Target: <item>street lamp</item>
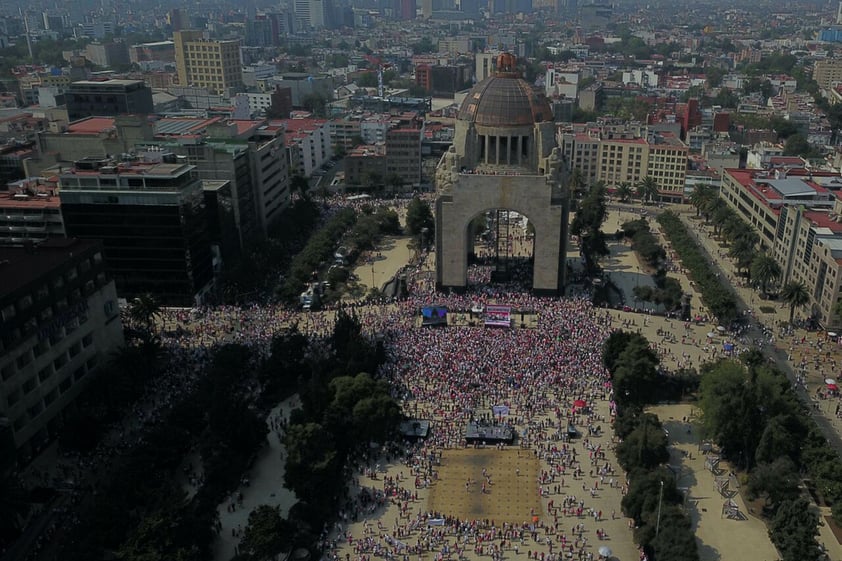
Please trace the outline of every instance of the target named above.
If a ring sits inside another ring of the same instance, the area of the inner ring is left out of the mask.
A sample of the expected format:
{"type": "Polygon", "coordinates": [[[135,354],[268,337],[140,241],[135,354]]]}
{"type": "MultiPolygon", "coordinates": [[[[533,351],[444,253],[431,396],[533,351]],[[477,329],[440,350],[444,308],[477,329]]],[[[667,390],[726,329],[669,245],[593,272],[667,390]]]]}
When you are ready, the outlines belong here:
{"type": "Polygon", "coordinates": [[[657,512],[656,531],[656,537],[658,536],[659,532],[661,512],[662,497],[663,495],[664,481],[661,479],[660,484],[659,499],[657,512]]]}

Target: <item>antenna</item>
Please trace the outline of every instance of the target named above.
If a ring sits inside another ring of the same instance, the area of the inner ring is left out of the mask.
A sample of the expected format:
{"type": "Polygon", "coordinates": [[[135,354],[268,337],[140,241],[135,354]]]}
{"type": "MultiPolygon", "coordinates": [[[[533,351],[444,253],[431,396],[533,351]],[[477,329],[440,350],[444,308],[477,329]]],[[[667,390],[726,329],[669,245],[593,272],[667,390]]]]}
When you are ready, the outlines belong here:
{"type": "Polygon", "coordinates": [[[29,57],[31,62],[34,62],[33,55],[30,33],[28,21],[28,17],[24,14],[21,7],[19,5],[19,14],[23,18],[25,27],[26,39],[28,50],[29,57]]]}

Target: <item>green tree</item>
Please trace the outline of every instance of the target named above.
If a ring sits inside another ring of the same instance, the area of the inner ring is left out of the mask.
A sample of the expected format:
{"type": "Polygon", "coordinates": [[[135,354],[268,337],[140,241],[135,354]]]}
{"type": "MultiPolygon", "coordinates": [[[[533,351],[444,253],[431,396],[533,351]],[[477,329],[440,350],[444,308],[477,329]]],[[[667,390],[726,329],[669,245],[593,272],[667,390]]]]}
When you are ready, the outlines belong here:
{"type": "Polygon", "coordinates": [[[813,150],[806,137],[801,134],[793,134],[787,138],[784,147],[784,155],[789,156],[794,156],[809,157],[813,154],[813,150]]]}
{"type": "Polygon", "coordinates": [[[414,236],[421,234],[424,228],[428,228],[425,234],[428,243],[433,239],[435,226],[434,218],[429,204],[416,196],[408,205],[405,221],[408,234],[414,236]]]}
{"type": "Polygon", "coordinates": [[[789,323],[793,324],[795,310],[808,304],[810,300],[809,292],[805,284],[800,281],[790,281],[783,286],[781,292],[781,296],[783,300],[790,308],[790,312],[789,323]]]}
{"type": "Polygon", "coordinates": [[[598,268],[599,260],[609,253],[603,232],[601,228],[606,216],[606,190],[602,182],[597,182],[592,187],[579,206],[571,225],[571,234],[579,237],[580,250],[585,262],[585,270],[592,275],[598,268]]]}
{"type": "Polygon", "coordinates": [[[630,182],[624,181],[617,185],[616,194],[622,202],[626,202],[630,199],[633,194],[633,190],[630,182]]]}
{"type": "Polygon", "coordinates": [[[278,554],[291,548],[294,529],[294,525],[283,519],[277,506],[259,505],[249,514],[248,523],[244,531],[240,547],[241,551],[248,554],[254,561],[274,560],[278,554]]]}
{"type": "Polygon", "coordinates": [[[731,245],[728,252],[730,257],[734,260],[738,271],[745,270],[749,268],[756,253],[754,245],[751,241],[745,238],[739,238],[731,245]]]}
{"type": "Polygon", "coordinates": [[[696,208],[697,216],[701,215],[712,200],[718,198],[717,190],[712,185],[696,184],[690,196],[690,203],[696,208]]]}
{"type": "Polygon", "coordinates": [[[646,176],[637,184],[637,193],[643,203],[654,202],[659,196],[659,186],[657,180],[651,176],[646,176]]]}
{"type": "Polygon", "coordinates": [[[815,509],[806,498],[800,497],[794,500],[785,501],[781,504],[769,525],[769,535],[782,557],[782,561],[818,561],[824,557],[815,538],[818,533],[819,518],[815,509]]]}
{"type": "Polygon", "coordinates": [[[639,468],[650,470],[655,467],[669,461],[668,440],[663,428],[656,415],[644,414],[639,420],[636,426],[617,447],[617,457],[620,464],[627,473],[639,468]]]}
{"type": "Polygon", "coordinates": [[[773,257],[766,253],[760,253],[754,259],[751,264],[750,270],[752,280],[759,284],[764,295],[768,295],[768,290],[769,286],[778,280],[782,273],[781,267],[773,257]]]}
{"type": "Polygon", "coordinates": [[[154,320],[160,316],[161,310],[160,306],[156,299],[150,294],[142,294],[132,300],[129,306],[128,311],[129,318],[132,324],[144,330],[148,333],[151,333],[154,327],[154,320]]]}
{"type": "Polygon", "coordinates": [[[757,497],[765,497],[766,507],[773,511],[785,500],[791,500],[797,497],[799,493],[800,478],[795,465],[789,457],[780,457],[769,463],[760,463],[752,471],[749,478],[748,489],[750,496],[757,497]]]}

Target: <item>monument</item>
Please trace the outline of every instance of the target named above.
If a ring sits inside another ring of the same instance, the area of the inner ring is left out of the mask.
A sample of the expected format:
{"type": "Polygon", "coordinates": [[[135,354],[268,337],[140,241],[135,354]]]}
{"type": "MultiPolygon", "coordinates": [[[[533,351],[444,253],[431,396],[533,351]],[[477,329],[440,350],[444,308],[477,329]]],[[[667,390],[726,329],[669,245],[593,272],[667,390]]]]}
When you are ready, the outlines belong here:
{"type": "Polygon", "coordinates": [[[497,72],[474,86],[460,108],[455,126],[454,143],[440,161],[436,171],[436,280],[438,289],[462,291],[467,287],[468,252],[473,242],[470,224],[474,218],[489,211],[513,211],[527,218],[534,230],[532,290],[539,295],[563,295],[566,279],[566,245],[569,217],[569,193],[566,185],[567,167],[556,144],[555,126],[549,101],[521,78],[513,55],[505,53],[498,56],[497,72]]]}

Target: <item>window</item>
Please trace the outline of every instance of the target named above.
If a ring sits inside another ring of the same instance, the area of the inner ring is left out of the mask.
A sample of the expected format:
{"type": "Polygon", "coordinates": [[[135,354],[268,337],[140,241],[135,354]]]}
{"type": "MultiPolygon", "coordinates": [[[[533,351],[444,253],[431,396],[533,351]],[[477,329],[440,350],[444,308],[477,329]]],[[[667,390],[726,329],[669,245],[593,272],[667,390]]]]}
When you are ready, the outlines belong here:
{"type": "Polygon", "coordinates": [[[22,369],[24,367],[32,361],[32,357],[31,353],[29,349],[28,349],[17,358],[16,363],[18,369],[22,369]]]}
{"type": "Polygon", "coordinates": [[[22,386],[22,391],[23,389],[24,394],[27,394],[34,390],[36,386],[36,378],[33,376],[24,382],[22,386]]]}
{"type": "Polygon", "coordinates": [[[38,376],[39,383],[42,383],[51,377],[54,372],[51,364],[45,367],[39,371],[38,376]]]}

